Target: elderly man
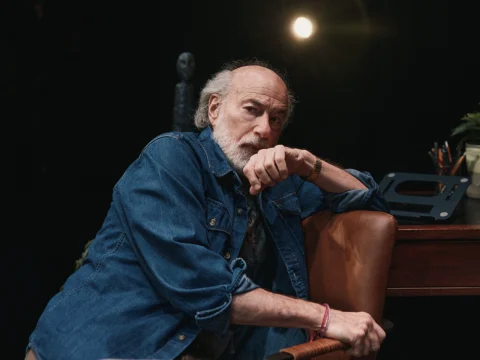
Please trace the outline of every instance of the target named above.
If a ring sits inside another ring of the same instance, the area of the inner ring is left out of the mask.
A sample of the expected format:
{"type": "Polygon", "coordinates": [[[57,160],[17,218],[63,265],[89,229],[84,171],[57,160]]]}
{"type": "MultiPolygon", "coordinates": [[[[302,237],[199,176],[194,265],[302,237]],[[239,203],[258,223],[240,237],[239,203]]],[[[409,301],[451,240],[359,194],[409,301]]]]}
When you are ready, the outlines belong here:
{"type": "Polygon", "coordinates": [[[320,210],[330,208],[338,213],[358,208],[389,212],[387,205],[370,175],[353,170],[344,170],[330,164],[307,151],[278,145],[278,139],[292,112],[293,98],[280,75],[263,63],[247,64],[235,63],[214,75],[202,90],[195,120],[200,133],[165,133],[152,140],[115,185],[111,207],[81,267],[69,277],[62,290],[50,300],[29,340],[27,358],[40,360],[125,358],[186,359],[261,359],[283,348],[308,341],[307,334],[312,332],[349,343],[353,354],[359,356],[378,349],[386,334],[367,313],[342,312],[307,300],[307,275],[303,249],[301,220],[320,210]]]}

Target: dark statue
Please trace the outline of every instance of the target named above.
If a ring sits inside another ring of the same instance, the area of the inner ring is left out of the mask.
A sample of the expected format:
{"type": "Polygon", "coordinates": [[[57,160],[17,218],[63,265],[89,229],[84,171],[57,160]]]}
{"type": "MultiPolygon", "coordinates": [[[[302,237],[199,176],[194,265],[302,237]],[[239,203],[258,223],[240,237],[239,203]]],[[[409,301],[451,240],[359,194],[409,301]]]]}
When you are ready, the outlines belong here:
{"type": "Polygon", "coordinates": [[[193,122],[193,118],[195,109],[195,97],[194,88],[190,81],[193,76],[195,68],[195,60],[193,54],[186,52],[182,52],[177,59],[177,71],[181,81],[176,84],[173,115],[173,120],[172,131],[193,131],[195,127],[193,122]]]}

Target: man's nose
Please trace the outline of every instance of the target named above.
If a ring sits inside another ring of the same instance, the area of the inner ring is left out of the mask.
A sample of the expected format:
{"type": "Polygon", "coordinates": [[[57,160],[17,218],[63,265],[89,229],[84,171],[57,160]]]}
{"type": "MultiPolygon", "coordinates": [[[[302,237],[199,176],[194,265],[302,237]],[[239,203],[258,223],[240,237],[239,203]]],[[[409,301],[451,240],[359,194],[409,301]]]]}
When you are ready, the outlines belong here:
{"type": "Polygon", "coordinates": [[[267,112],[264,112],[261,116],[257,118],[257,123],[254,130],[254,133],[260,137],[266,139],[270,137],[271,131],[269,116],[267,112]]]}

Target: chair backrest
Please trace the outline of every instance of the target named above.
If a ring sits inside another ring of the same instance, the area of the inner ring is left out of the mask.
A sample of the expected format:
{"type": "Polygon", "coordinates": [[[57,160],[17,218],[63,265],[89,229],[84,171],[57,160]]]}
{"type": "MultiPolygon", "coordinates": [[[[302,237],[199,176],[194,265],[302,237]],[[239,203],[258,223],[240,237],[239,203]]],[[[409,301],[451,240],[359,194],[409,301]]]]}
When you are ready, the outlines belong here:
{"type": "MultiPolygon", "coordinates": [[[[346,311],[367,311],[381,326],[392,252],[397,232],[397,220],[389,214],[380,212],[362,210],[349,212],[341,214],[334,214],[329,211],[320,212],[304,220],[303,225],[305,237],[305,250],[309,275],[310,300],[321,303],[327,302],[333,308],[346,311]]],[[[320,359],[349,359],[345,352],[336,352],[323,355],[320,359]]],[[[368,359],[376,358],[373,353],[368,359]]]]}

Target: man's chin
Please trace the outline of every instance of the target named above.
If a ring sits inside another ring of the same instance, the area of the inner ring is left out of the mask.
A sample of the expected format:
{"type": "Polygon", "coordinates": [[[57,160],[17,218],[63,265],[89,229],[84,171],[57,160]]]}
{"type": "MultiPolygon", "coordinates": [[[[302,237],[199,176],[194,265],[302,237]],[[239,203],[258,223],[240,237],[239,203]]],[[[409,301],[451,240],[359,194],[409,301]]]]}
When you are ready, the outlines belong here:
{"type": "Polygon", "coordinates": [[[242,145],[241,147],[245,155],[249,158],[254,155],[258,153],[264,147],[252,145],[242,145]]]}
{"type": "Polygon", "coordinates": [[[229,163],[233,170],[241,175],[243,175],[243,170],[244,168],[247,164],[250,158],[250,156],[246,156],[241,159],[243,160],[238,159],[238,158],[232,161],[232,159],[228,159],[228,156],[227,158],[229,163]]]}

